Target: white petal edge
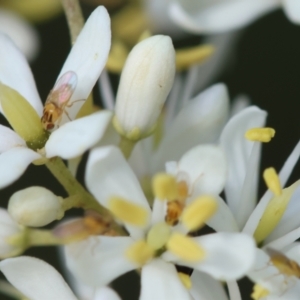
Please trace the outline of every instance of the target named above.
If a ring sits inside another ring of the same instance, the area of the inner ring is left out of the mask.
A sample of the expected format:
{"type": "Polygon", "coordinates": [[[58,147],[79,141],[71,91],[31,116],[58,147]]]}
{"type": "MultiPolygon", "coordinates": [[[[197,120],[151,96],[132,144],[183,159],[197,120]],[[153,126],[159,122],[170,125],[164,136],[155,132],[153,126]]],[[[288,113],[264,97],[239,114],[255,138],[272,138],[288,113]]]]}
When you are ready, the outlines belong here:
{"type": "Polygon", "coordinates": [[[168,299],[177,300],[191,300],[189,293],[180,280],[174,265],[166,262],[160,259],[153,259],[150,263],[146,265],[142,268],[141,281],[141,291],[140,300],[164,300],[168,299]]]}
{"type": "Polygon", "coordinates": [[[58,156],[64,159],[71,159],[77,157],[81,155],[87,150],[96,144],[103,136],[110,121],[112,116],[112,112],[108,111],[100,111],[88,116],[70,122],[63,125],[51,134],[49,139],[45,145],[46,155],[49,158],[56,156],[58,156]]]}
{"type": "Polygon", "coordinates": [[[116,278],[127,272],[131,271],[138,267],[138,266],[128,260],[125,255],[125,250],[135,242],[129,237],[119,237],[95,236],[81,242],[71,244],[65,247],[65,253],[64,251],[67,266],[74,275],[85,284],[94,287],[100,287],[109,283],[116,278]]]}
{"type": "MultiPolygon", "coordinates": [[[[258,107],[252,106],[243,110],[238,114],[231,118],[223,130],[220,139],[220,143],[225,152],[228,163],[228,175],[225,190],[226,198],[228,205],[234,214],[235,216],[237,213],[238,207],[248,167],[250,155],[255,142],[248,141],[244,136],[248,129],[260,127],[264,126],[265,121],[267,114],[265,111],[261,110],[258,107]]],[[[256,157],[254,162],[256,170],[252,177],[252,201],[256,202],[257,183],[257,179],[259,168],[259,157],[256,157]]]]}
{"type": "Polygon", "coordinates": [[[205,143],[213,143],[218,139],[222,129],[228,117],[229,103],[229,98],[227,89],[224,84],[216,84],[202,92],[186,104],[175,118],[169,125],[163,138],[157,150],[154,155],[154,162],[152,168],[153,169],[152,173],[159,170],[162,170],[163,166],[166,161],[174,160],[177,161],[187,151],[198,144],[205,143]]]}
{"type": "Polygon", "coordinates": [[[191,277],[192,285],[190,292],[193,297],[194,300],[228,300],[228,298],[225,291],[223,286],[222,283],[216,280],[210,276],[204,273],[194,270],[191,277]]]}
{"type": "Polygon", "coordinates": [[[117,293],[112,289],[108,287],[103,287],[96,290],[95,295],[91,300],[121,300],[121,299],[117,293]]]}
{"type": "Polygon", "coordinates": [[[205,2],[195,7],[190,11],[185,10],[183,6],[176,2],[171,4],[169,8],[169,14],[172,20],[179,26],[192,33],[219,33],[241,28],[247,25],[263,15],[271,11],[280,6],[280,1],[276,0],[246,0],[234,1],[215,1],[210,4],[206,4],[205,2]]]}
{"type": "MultiPolygon", "coordinates": [[[[100,147],[91,151],[87,164],[85,179],[86,184],[88,188],[102,206],[108,207],[108,202],[112,196],[116,196],[121,197],[133,203],[143,207],[148,213],[148,221],[146,227],[150,221],[150,215],[151,213],[149,205],[145,196],[142,190],[139,182],[123,155],[117,147],[111,146],[100,147]]],[[[143,229],[125,223],[126,228],[130,231],[131,236],[138,238],[142,237],[143,233],[143,229]]]]}
{"type": "Polygon", "coordinates": [[[42,114],[43,106],[39,96],[33,76],[31,70],[25,57],[9,38],[5,34],[0,33],[0,62],[1,66],[0,71],[0,82],[10,87],[20,93],[32,106],[37,112],[40,117],[42,114]],[[16,69],[16,65],[17,67],[17,72],[16,69]]]}
{"type": "Polygon", "coordinates": [[[22,147],[26,147],[26,142],[15,132],[11,129],[5,126],[1,125],[0,126],[0,154],[12,148],[21,146],[22,147]]]}
{"type": "Polygon", "coordinates": [[[0,262],[0,269],[9,281],[14,286],[27,297],[33,300],[41,300],[39,299],[48,300],[58,299],[71,300],[76,300],[76,298],[60,274],[50,265],[39,259],[31,257],[22,256],[20,257],[7,259],[0,262]]]}
{"type": "Polygon", "coordinates": [[[217,195],[223,190],[225,183],[227,172],[227,164],[225,154],[223,150],[220,147],[212,145],[201,145],[193,148],[184,154],[178,163],[178,174],[187,174],[191,185],[191,189],[192,196],[198,196],[205,193],[206,194],[217,195]]]}
{"type": "Polygon", "coordinates": [[[30,163],[35,160],[41,157],[39,154],[30,149],[22,147],[15,147],[5,152],[0,155],[0,188],[3,188],[9,185],[15,181],[23,174],[30,163]]]}
{"type": "Polygon", "coordinates": [[[283,0],[283,7],[289,19],[293,22],[297,24],[300,24],[300,2],[297,0],[283,0]]]}
{"type": "MultiPolygon", "coordinates": [[[[77,100],[87,99],[100,75],[106,63],[111,43],[111,39],[110,18],[106,9],[102,6],[98,6],[92,13],[86,22],[70,52],[58,77],[58,79],[64,74],[69,71],[72,71],[76,73],[78,78],[78,82],[74,92],[70,100],[70,103],[77,100]]],[[[77,102],[81,105],[74,104],[68,109],[68,113],[71,119],[74,119],[81,106],[84,102],[77,102]]],[[[68,119],[64,117],[61,124],[68,122],[68,119]]]]}

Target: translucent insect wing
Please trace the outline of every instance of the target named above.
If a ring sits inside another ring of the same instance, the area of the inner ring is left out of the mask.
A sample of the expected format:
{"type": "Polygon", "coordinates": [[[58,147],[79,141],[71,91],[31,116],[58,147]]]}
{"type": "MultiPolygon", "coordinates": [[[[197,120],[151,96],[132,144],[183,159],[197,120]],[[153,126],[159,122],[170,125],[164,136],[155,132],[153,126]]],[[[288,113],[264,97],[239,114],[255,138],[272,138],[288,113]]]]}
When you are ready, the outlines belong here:
{"type": "Polygon", "coordinates": [[[61,106],[67,103],[71,97],[76,87],[77,83],[77,75],[73,71],[69,71],[64,74],[59,78],[54,87],[52,93],[55,93],[57,98],[56,99],[57,103],[61,106]]]}

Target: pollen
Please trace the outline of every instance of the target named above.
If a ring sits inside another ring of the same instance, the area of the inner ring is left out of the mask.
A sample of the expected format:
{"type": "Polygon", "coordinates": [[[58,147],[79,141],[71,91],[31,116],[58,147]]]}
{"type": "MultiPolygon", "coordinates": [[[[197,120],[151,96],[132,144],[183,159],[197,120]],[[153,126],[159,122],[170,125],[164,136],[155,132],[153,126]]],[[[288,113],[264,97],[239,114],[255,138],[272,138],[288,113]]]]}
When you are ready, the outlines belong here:
{"type": "Polygon", "coordinates": [[[176,200],[172,201],[169,201],[167,204],[167,210],[165,218],[165,221],[168,225],[173,226],[177,225],[180,217],[184,209],[184,203],[179,201],[180,200],[176,200]]]}
{"type": "Polygon", "coordinates": [[[181,259],[185,261],[192,262],[196,262],[202,260],[205,256],[205,251],[191,238],[186,236],[179,233],[173,233],[166,245],[168,250],[175,255],[181,259]]]}
{"type": "Polygon", "coordinates": [[[192,285],[192,283],[189,275],[185,274],[186,273],[179,272],[178,275],[180,279],[183,284],[187,289],[191,289],[192,285]]]}
{"type": "Polygon", "coordinates": [[[148,262],[150,259],[154,257],[155,251],[152,247],[147,244],[145,240],[139,240],[132,245],[126,250],[125,254],[128,259],[133,262],[141,266],[148,262]]]}
{"type": "Polygon", "coordinates": [[[147,238],[147,244],[151,246],[153,249],[158,250],[162,248],[165,245],[169,238],[171,234],[171,229],[166,223],[162,222],[160,223],[158,223],[153,226],[148,233],[147,238]]]}
{"type": "Polygon", "coordinates": [[[178,192],[176,179],[174,176],[164,173],[159,173],[154,176],[154,177],[152,181],[152,186],[155,197],[161,200],[172,200],[177,199],[178,195],[178,192]]]}
{"type": "Polygon", "coordinates": [[[184,225],[189,231],[193,231],[198,229],[203,226],[206,221],[216,212],[217,208],[217,203],[215,199],[213,197],[209,196],[201,196],[196,199],[189,205],[185,208],[181,217],[181,220],[184,225]]]}
{"type": "Polygon", "coordinates": [[[113,197],[109,200],[108,207],[111,212],[112,212],[115,217],[126,223],[137,226],[141,226],[142,227],[146,225],[148,221],[149,216],[147,211],[146,210],[146,209],[127,200],[120,197],[113,197]]]}
{"type": "Polygon", "coordinates": [[[271,141],[271,140],[275,135],[275,130],[272,128],[264,127],[266,128],[253,128],[248,130],[245,134],[245,138],[251,141],[255,141],[262,142],[266,143],[271,141]]]}
{"type": "Polygon", "coordinates": [[[274,168],[271,167],[264,170],[263,177],[267,186],[272,192],[275,196],[277,196],[281,195],[282,191],[282,190],[279,178],[274,168]]]}
{"type": "Polygon", "coordinates": [[[253,293],[251,295],[252,299],[257,300],[258,300],[267,296],[270,294],[268,290],[267,290],[260,285],[259,284],[255,284],[253,288],[253,293]]]}

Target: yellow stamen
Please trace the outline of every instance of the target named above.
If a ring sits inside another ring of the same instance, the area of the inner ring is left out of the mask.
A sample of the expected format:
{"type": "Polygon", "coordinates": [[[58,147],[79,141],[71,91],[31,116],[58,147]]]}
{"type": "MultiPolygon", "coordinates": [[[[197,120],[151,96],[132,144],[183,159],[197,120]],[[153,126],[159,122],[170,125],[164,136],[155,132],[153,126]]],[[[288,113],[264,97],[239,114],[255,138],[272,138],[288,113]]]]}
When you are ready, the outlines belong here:
{"type": "Polygon", "coordinates": [[[265,142],[270,142],[270,141],[275,135],[275,130],[272,128],[264,127],[266,128],[253,128],[248,130],[245,134],[245,138],[251,141],[265,142]]]}
{"type": "Polygon", "coordinates": [[[153,192],[155,196],[156,197],[161,200],[172,200],[177,198],[178,196],[178,192],[176,179],[174,176],[164,173],[160,173],[155,175],[152,181],[153,192]]]}
{"type": "Polygon", "coordinates": [[[112,43],[111,49],[108,58],[106,65],[106,67],[110,72],[115,73],[121,73],[127,57],[129,53],[129,51],[125,44],[121,42],[123,41],[118,40],[114,40],[112,43]]]}
{"type": "Polygon", "coordinates": [[[146,30],[144,31],[143,31],[138,40],[138,42],[144,41],[143,40],[148,38],[151,37],[151,33],[150,30],[146,30]]]}
{"type": "Polygon", "coordinates": [[[282,191],[280,180],[274,168],[271,167],[264,170],[263,177],[268,188],[275,196],[277,196],[281,195],[282,191]]]}
{"type": "Polygon", "coordinates": [[[171,233],[171,229],[170,228],[166,223],[162,222],[154,225],[148,233],[147,238],[147,242],[153,249],[158,250],[162,248],[165,245],[169,238],[171,233]]]}
{"type": "Polygon", "coordinates": [[[251,295],[252,299],[257,300],[258,300],[265,297],[269,295],[269,291],[260,285],[259,284],[255,284],[253,288],[253,293],[251,295]]]}
{"type": "Polygon", "coordinates": [[[192,285],[192,283],[189,275],[186,274],[181,272],[178,272],[178,275],[180,279],[183,284],[187,289],[191,289],[192,285]]]}
{"type": "Polygon", "coordinates": [[[176,232],[177,233],[173,233],[167,243],[167,249],[175,255],[186,261],[194,262],[202,260],[205,256],[205,251],[191,238],[176,232]]]}
{"type": "Polygon", "coordinates": [[[213,197],[209,196],[201,196],[193,201],[191,204],[186,207],[182,214],[181,219],[182,222],[189,231],[192,231],[198,229],[203,226],[206,221],[216,212],[217,208],[217,203],[215,199],[213,197]]]}
{"type": "Polygon", "coordinates": [[[116,217],[122,221],[129,224],[137,226],[144,226],[147,224],[149,215],[148,216],[148,211],[144,208],[129,201],[120,197],[112,197],[109,201],[108,205],[110,210],[114,215],[116,217]]]}
{"type": "Polygon", "coordinates": [[[191,66],[195,64],[198,64],[204,61],[208,58],[213,54],[215,49],[212,45],[199,45],[201,46],[197,46],[178,50],[176,50],[176,67],[177,71],[182,71],[186,70],[191,66]]]}
{"type": "Polygon", "coordinates": [[[254,234],[254,237],[257,243],[261,242],[271,233],[278,224],[282,217],[293,194],[295,190],[300,184],[300,180],[289,187],[282,190],[281,196],[276,196],[271,199],[266,208],[262,217],[261,218],[259,223],[254,234]]]}
{"type": "Polygon", "coordinates": [[[153,257],[155,253],[154,249],[150,246],[143,240],[139,240],[132,245],[126,250],[125,254],[128,259],[136,263],[141,266],[143,265],[153,257]]]}

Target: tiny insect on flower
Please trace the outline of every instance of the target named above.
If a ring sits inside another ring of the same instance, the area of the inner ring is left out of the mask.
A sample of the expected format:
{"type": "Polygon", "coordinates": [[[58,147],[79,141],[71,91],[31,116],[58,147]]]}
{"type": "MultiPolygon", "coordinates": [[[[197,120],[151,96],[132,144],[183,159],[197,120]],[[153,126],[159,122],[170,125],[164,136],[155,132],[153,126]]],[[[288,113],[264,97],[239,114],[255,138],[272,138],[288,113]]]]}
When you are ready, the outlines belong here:
{"type": "Polygon", "coordinates": [[[77,84],[77,75],[72,71],[68,71],[61,76],[58,80],[54,87],[50,92],[47,98],[44,106],[43,115],[41,119],[42,124],[44,129],[48,131],[53,129],[57,124],[58,126],[63,114],[64,112],[67,117],[71,120],[65,108],[67,107],[71,107],[73,103],[69,104],[69,102],[73,94],[77,84]]]}

